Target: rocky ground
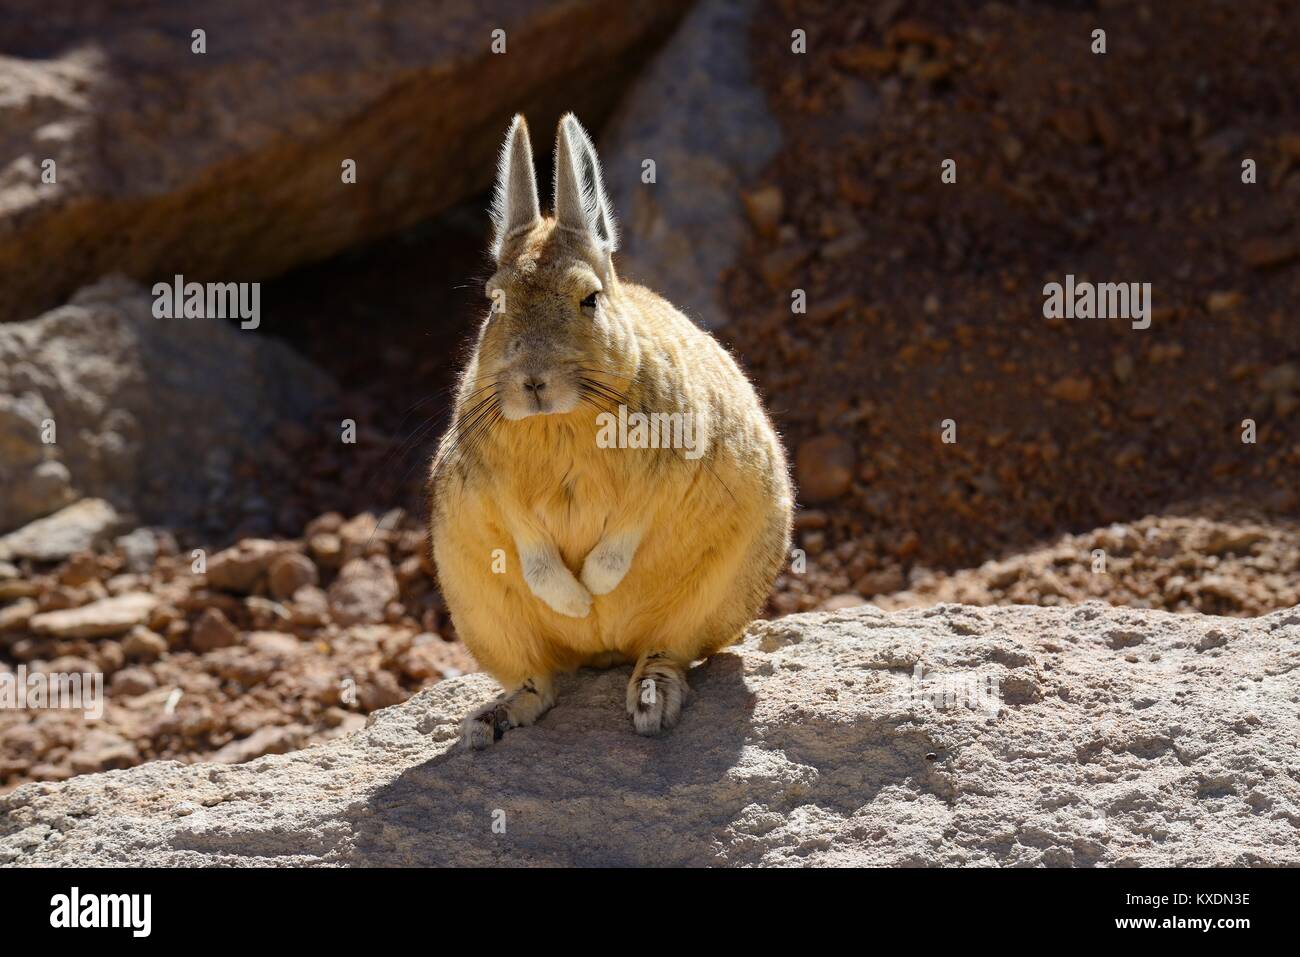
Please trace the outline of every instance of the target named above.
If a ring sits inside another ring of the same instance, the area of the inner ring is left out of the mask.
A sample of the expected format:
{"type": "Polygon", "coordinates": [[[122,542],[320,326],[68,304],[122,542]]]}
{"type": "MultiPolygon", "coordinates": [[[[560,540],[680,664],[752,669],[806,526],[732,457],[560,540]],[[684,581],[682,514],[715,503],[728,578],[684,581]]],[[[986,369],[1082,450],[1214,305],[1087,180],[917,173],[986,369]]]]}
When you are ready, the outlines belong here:
{"type": "Polygon", "coordinates": [[[382,516],[325,514],[308,524],[299,540],[246,539],[213,555],[179,546],[169,534],[140,529],[112,538],[118,518],[107,504],[88,500],[0,543],[0,670],[74,674],[102,672],[107,699],[103,719],[88,723],[78,710],[0,710],[0,785],[7,789],[25,780],[51,780],[163,758],[233,762],[295,749],[354,730],[364,724],[364,714],[398,702],[432,682],[476,668],[462,645],[452,640],[425,556],[423,530],[399,511],[382,516]]]}
{"type": "Polygon", "coordinates": [[[922,3],[874,3],[847,17],[841,4],[774,2],[756,22],[753,46],[759,76],[783,128],[785,146],[744,196],[753,229],[726,284],[733,320],[722,332],[759,382],[795,453],[802,503],[815,507],[814,547],[850,549],[891,584],[910,581],[917,566],[957,570],[1058,537],[1212,501],[1250,500],[1261,518],[1289,529],[1300,512],[1300,327],[1293,319],[1300,288],[1297,206],[1300,201],[1300,63],[1280,52],[1300,45],[1300,22],[1286,3],[1254,3],[1248,18],[1216,3],[1190,2],[1159,16],[1144,4],[1115,3],[1088,12],[1067,4],[922,3]],[[1122,319],[1044,319],[1042,287],[1068,274],[1094,281],[1151,282],[1153,309],[1151,328],[1139,331],[1122,319]],[[817,55],[790,55],[790,30],[804,28],[817,55]],[[1108,29],[1109,51],[1095,56],[1088,40],[1096,26],[1108,29]],[[1242,184],[1242,158],[1256,160],[1258,183],[1242,184]],[[807,314],[792,314],[792,290],[806,293],[807,314]],[[957,182],[941,181],[943,159],[955,158],[957,182]],[[1242,421],[1257,424],[1257,442],[1242,442],[1242,421]]]}
{"type": "Polygon", "coordinates": [[[676,730],[658,739],[637,736],[623,708],[629,668],[583,672],[560,681],[558,705],[534,727],[511,731],[489,752],[467,752],[456,743],[459,717],[496,693],[485,675],[450,679],[374,716],[366,728],[341,740],[233,767],[156,762],[128,770],[30,786],[0,798],[0,864],[348,866],[461,865],[1300,866],[1300,773],[1293,741],[1300,701],[1300,616],[1294,610],[1242,621],[1109,607],[1093,602],[1069,608],[974,608],[952,605],[889,614],[869,607],[754,624],[744,644],[692,670],[693,695],[676,730]]]}
{"type": "MultiPolygon", "coordinates": [[[[440,603],[419,517],[397,510],[381,516],[322,514],[296,539],[244,539],[215,554],[180,546],[169,533],[138,529],[118,535],[121,518],[105,503],[88,500],[0,540],[0,671],[105,674],[106,707],[103,719],[89,724],[78,711],[0,709],[0,791],[30,780],[53,780],[160,759],[235,763],[333,738],[363,726],[364,717],[447,677],[477,670],[440,603]]],[[[812,556],[806,573],[781,575],[768,614],[872,604],[895,610],[938,603],[1067,605],[1097,597],[1113,605],[1235,616],[1254,616],[1300,604],[1300,539],[1295,528],[1245,520],[1161,515],[1062,539],[1005,559],[947,574],[913,566],[909,578],[868,570],[862,550],[819,544],[804,512],[801,540],[812,556]]]]}
{"type": "MultiPolygon", "coordinates": [[[[1300,328],[1291,318],[1300,295],[1300,77],[1294,56],[1300,28],[1281,3],[1259,2],[1248,17],[1211,2],[1187,2],[1173,18],[1122,2],[1088,14],[1062,4],[869,3],[846,18],[841,4],[707,0],[600,141],[627,238],[627,276],[652,279],[706,320],[752,373],[791,449],[800,493],[795,560],[777,582],[767,616],[872,603],[891,609],[947,602],[1057,606],[1092,599],[1139,608],[1251,618],[1300,604],[1300,328]],[[1043,319],[1041,285],[1068,272],[1097,280],[1153,283],[1153,325],[1043,319]],[[634,171],[648,151],[661,161],[664,188],[638,187],[634,171]],[[1096,59],[1085,41],[1099,17],[1112,50],[1096,59]],[[813,54],[790,54],[790,29],[807,30],[813,54]],[[1258,160],[1259,183],[1241,184],[1240,157],[1258,160]],[[957,158],[958,184],[939,181],[942,158],[957,158]],[[1255,419],[1257,442],[1241,442],[1240,422],[1255,419]],[[807,313],[791,313],[794,289],[807,294],[807,313]],[[956,442],[942,441],[943,420],[954,421],[956,442]]],[[[444,677],[474,668],[452,631],[424,557],[421,485],[453,376],[482,303],[485,202],[478,197],[427,225],[268,282],[261,331],[154,329],[143,289],[118,280],[97,284],[34,322],[0,325],[0,512],[8,529],[71,502],[70,510],[0,539],[0,669],[104,672],[109,708],[93,726],[68,713],[0,711],[0,789],[163,758],[236,762],[333,738],[444,677]],[[45,417],[59,420],[58,445],[36,440],[45,417]],[[293,400],[302,404],[298,421],[268,421],[293,400]],[[356,444],[338,441],[344,419],[357,423],[356,444]],[[159,527],[174,510],[193,521],[159,527]]],[[[74,237],[80,208],[47,196],[30,208],[56,211],[74,237]]],[[[356,234],[325,236],[331,249],[374,234],[370,219],[356,234]]],[[[418,187],[425,214],[446,203],[418,187]]],[[[150,243],[150,266],[171,261],[150,243]]]]}

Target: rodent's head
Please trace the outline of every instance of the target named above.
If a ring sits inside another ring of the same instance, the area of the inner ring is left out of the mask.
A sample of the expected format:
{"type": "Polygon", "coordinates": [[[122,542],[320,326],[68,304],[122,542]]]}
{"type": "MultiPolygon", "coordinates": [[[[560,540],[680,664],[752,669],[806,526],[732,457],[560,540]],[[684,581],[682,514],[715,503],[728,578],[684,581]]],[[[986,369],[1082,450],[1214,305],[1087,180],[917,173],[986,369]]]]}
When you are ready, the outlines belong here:
{"type": "Polygon", "coordinates": [[[594,147],[578,121],[570,113],[560,120],[555,155],[554,216],[541,217],[529,137],[522,115],[515,117],[502,150],[492,214],[495,230],[492,252],[498,266],[484,288],[492,304],[478,345],[476,390],[494,389],[504,419],[515,420],[543,414],[564,414],[574,411],[602,375],[621,373],[631,338],[622,311],[612,260],[617,235],[594,147]]]}

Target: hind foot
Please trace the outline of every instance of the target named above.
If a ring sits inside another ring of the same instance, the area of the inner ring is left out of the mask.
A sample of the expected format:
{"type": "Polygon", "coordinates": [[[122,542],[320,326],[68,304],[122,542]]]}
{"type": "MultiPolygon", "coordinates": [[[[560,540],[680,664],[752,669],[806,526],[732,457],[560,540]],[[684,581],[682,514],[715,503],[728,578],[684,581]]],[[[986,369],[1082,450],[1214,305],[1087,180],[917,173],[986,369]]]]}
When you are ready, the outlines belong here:
{"type": "Polygon", "coordinates": [[[473,713],[464,720],[462,727],[462,742],[471,750],[480,750],[488,747],[501,738],[508,729],[534,724],[555,702],[554,687],[549,677],[533,677],[526,680],[515,690],[473,713]]]}
{"type": "Polygon", "coordinates": [[[662,652],[648,652],[639,659],[628,685],[626,704],[637,732],[643,735],[653,735],[674,726],[680,717],[681,709],[689,693],[685,668],[662,652]]]}

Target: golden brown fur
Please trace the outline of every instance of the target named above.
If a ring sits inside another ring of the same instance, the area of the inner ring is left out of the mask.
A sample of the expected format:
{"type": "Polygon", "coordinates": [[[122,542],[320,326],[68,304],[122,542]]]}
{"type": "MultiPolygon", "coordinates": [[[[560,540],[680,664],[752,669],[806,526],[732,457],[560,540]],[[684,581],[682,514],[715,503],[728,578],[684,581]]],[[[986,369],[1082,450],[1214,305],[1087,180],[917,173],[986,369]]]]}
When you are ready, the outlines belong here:
{"type": "MultiPolygon", "coordinates": [[[[735,641],[761,607],[788,550],[792,496],[783,449],[751,385],[728,353],[665,300],[643,287],[619,281],[596,232],[567,228],[557,172],[557,217],[523,218],[498,244],[498,268],[486,287],[497,303],[480,328],[476,349],[459,383],[454,420],[442,442],[431,473],[432,546],[442,588],[456,628],[481,665],[509,691],[533,682],[548,687],[550,674],[586,664],[636,660],[656,652],[682,667],[735,641]],[[603,448],[597,441],[601,411],[616,412],[620,403],[633,411],[691,413],[696,431],[694,448],[603,448]],[[561,596],[567,614],[538,597],[534,589],[561,596]],[[551,548],[573,579],[545,563],[551,548]],[[512,419],[548,402],[554,411],[512,419]],[[631,560],[619,579],[620,562],[630,550],[631,560]],[[582,303],[597,288],[596,308],[582,303]],[[612,591],[591,595],[612,581],[612,591]]],[[[505,728],[536,718],[532,713],[505,720],[505,728]]],[[[550,705],[539,690],[538,714],[550,705]]]]}

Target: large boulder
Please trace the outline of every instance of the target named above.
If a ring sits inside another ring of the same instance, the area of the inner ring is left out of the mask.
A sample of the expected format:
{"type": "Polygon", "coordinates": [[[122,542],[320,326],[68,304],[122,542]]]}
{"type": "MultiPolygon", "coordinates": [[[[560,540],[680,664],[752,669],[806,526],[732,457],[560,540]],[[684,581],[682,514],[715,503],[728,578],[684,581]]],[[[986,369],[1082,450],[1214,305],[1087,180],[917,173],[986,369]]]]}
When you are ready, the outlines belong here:
{"type": "Polygon", "coordinates": [[[497,150],[512,111],[527,110],[544,144],[560,113],[571,108],[597,126],[646,57],[669,32],[689,0],[629,4],[620,0],[518,0],[486,6],[473,0],[358,4],[350,0],[276,0],[272,16],[266,0],[142,0],[128,4],[92,4],[71,0],[7,0],[0,18],[0,302],[0,321],[31,318],[112,270],[151,284],[179,272],[200,281],[252,281],[410,225],[491,184],[497,150]],[[342,183],[342,163],[356,161],[356,184],[342,183]],[[505,31],[505,53],[492,52],[494,30],[505,31]],[[204,30],[206,53],[193,52],[195,30],[204,30]]]}
{"type": "MultiPolygon", "coordinates": [[[[32,320],[0,325],[0,533],[46,515],[82,496],[97,496],[147,522],[239,525],[239,506],[255,507],[269,487],[234,473],[240,458],[264,461],[272,472],[269,437],[279,422],[306,418],[336,399],[338,390],[327,376],[280,342],[216,319],[155,319],[150,296],[132,282],[110,278],[79,292],[69,304],[32,320]]],[[[89,509],[111,516],[111,510],[102,504],[71,508],[66,515],[0,544],[0,552],[52,560],[60,555],[31,555],[22,542],[50,540],[50,527],[85,526],[89,509]]]]}
{"type": "Polygon", "coordinates": [[[23,865],[620,865],[1300,865],[1300,763],[1295,750],[1300,683],[1300,608],[1246,620],[1115,609],[1095,602],[1069,608],[942,606],[890,614],[868,606],[754,624],[742,645],[692,669],[693,697],[677,729],[656,740],[636,736],[623,710],[628,668],[580,673],[559,682],[559,704],[535,727],[514,730],[488,752],[468,753],[457,745],[458,720],[497,691],[485,675],[446,680],[397,706],[372,714],[368,727],[341,740],[236,766],[164,762],[19,788],[0,799],[0,862],[23,865]]]}
{"type": "Polygon", "coordinates": [[[749,49],[752,23],[759,0],[701,0],[623,100],[602,137],[601,152],[621,229],[620,275],[660,292],[704,328],[716,329],[728,321],[721,283],[723,272],[734,264],[749,231],[741,191],[753,182],[780,146],[781,130],[754,75],[749,49]],[[655,162],[655,183],[643,183],[642,166],[647,158],[655,162]]]}

